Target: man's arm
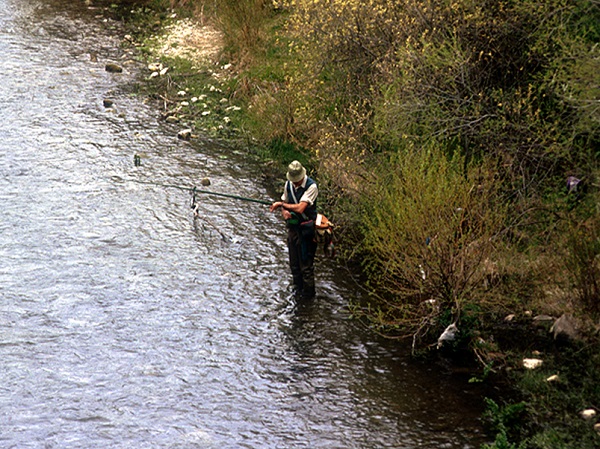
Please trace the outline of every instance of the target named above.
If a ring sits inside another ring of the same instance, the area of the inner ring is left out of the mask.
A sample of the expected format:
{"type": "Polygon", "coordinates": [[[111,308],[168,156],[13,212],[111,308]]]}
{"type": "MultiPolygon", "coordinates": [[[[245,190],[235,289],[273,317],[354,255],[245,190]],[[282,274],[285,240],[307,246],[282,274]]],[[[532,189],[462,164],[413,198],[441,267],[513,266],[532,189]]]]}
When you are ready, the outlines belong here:
{"type": "Polygon", "coordinates": [[[284,201],[280,201],[273,203],[270,207],[271,212],[281,207],[285,219],[286,217],[286,211],[290,212],[294,212],[300,214],[304,213],[307,207],[314,203],[318,194],[318,190],[316,184],[313,184],[305,193],[298,204],[290,203],[284,201]]]}
{"type": "Polygon", "coordinates": [[[304,201],[301,201],[301,202],[297,204],[280,202],[282,203],[281,204],[282,209],[302,215],[306,209],[309,205],[309,203],[304,201]]]}
{"type": "Polygon", "coordinates": [[[280,207],[282,210],[282,215],[285,220],[291,218],[291,212],[297,213],[301,215],[305,210],[308,206],[307,202],[302,201],[298,204],[289,203],[285,203],[281,201],[273,203],[270,207],[270,211],[272,212],[280,207]]]}

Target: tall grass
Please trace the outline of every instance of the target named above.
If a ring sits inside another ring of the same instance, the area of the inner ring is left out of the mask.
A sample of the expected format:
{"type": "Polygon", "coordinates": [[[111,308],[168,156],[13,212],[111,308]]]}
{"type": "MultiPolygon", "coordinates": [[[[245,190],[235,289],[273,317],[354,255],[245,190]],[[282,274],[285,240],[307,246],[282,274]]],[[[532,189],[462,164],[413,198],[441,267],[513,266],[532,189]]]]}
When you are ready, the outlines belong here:
{"type": "Polygon", "coordinates": [[[215,0],[216,20],[216,24],[223,34],[225,41],[227,50],[232,54],[236,55],[238,60],[246,62],[245,59],[251,57],[253,52],[260,48],[265,38],[265,23],[272,14],[273,6],[271,1],[267,0],[215,0]]]}
{"type": "Polygon", "coordinates": [[[596,214],[586,220],[579,222],[571,222],[569,236],[570,252],[570,256],[567,260],[566,268],[571,274],[575,291],[584,310],[596,317],[600,316],[600,219],[598,214],[596,214]]]}

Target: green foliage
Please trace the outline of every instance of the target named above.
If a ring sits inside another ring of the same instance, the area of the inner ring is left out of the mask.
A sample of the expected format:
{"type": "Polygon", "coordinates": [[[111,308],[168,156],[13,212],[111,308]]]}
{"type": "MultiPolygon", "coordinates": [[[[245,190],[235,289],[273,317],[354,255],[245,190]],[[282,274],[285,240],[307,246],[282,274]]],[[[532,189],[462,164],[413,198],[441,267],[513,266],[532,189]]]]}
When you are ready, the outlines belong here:
{"type": "Polygon", "coordinates": [[[469,300],[482,286],[487,264],[493,255],[495,238],[502,227],[506,212],[497,201],[497,188],[492,177],[484,167],[467,164],[461,155],[449,156],[437,146],[433,146],[392,155],[373,171],[372,182],[363,191],[360,225],[364,236],[361,247],[364,267],[379,290],[398,300],[386,302],[383,316],[376,317],[376,321],[403,326],[414,331],[424,331],[430,327],[448,324],[462,318],[472,321],[478,306],[469,300]],[[450,316],[446,324],[442,319],[448,312],[450,316]],[[426,325],[423,321],[423,316],[428,316],[426,325]],[[470,313],[462,314],[468,308],[470,313]]]}
{"type": "MultiPolygon", "coordinates": [[[[392,145],[397,145],[399,140],[406,139],[422,142],[436,136],[459,139],[468,158],[474,155],[493,157],[503,168],[500,174],[509,187],[524,195],[530,195],[533,187],[544,180],[557,163],[572,166],[578,162],[580,149],[572,148],[579,130],[589,135],[598,131],[584,126],[581,120],[590,120],[594,114],[578,114],[573,95],[564,95],[565,89],[576,90],[556,81],[557,73],[564,72],[565,79],[597,86],[591,73],[583,74],[583,66],[566,62],[565,46],[581,56],[571,59],[579,61],[585,53],[587,65],[596,65],[595,46],[582,46],[578,37],[568,35],[568,25],[572,19],[575,2],[544,2],[528,1],[511,3],[483,3],[459,2],[457,7],[440,4],[428,18],[435,31],[421,30],[397,50],[397,75],[382,90],[382,102],[375,104],[374,122],[379,138],[389,140],[392,145]],[[572,70],[579,70],[581,75],[575,75],[572,70]]],[[[594,95],[593,89],[583,89],[587,95],[594,95]]]]}
{"type": "Polygon", "coordinates": [[[158,32],[168,16],[168,0],[159,0],[133,1],[120,1],[116,2],[111,5],[111,13],[115,15],[118,19],[126,22],[135,28],[133,32],[141,38],[150,36],[154,33],[158,32]]]}
{"type": "Polygon", "coordinates": [[[487,407],[484,417],[489,423],[492,429],[496,434],[494,443],[490,444],[484,444],[481,449],[524,449],[526,446],[525,441],[518,445],[514,443],[509,443],[509,434],[515,433],[520,429],[521,425],[520,421],[523,417],[527,405],[523,402],[501,406],[493,400],[489,398],[485,398],[485,402],[487,407]]]}
{"type": "Polygon", "coordinates": [[[297,160],[301,162],[304,167],[310,169],[312,165],[308,155],[294,144],[290,142],[280,139],[273,139],[267,146],[270,157],[280,161],[287,161],[286,166],[289,161],[297,160]]]}
{"type": "MultiPolygon", "coordinates": [[[[413,330],[440,326],[440,316],[449,311],[454,319],[460,318],[464,304],[479,304],[482,315],[510,301],[496,295],[497,305],[488,300],[490,291],[479,287],[503,256],[500,251],[512,244],[511,257],[519,256],[513,247],[517,242],[524,262],[513,266],[526,266],[526,253],[539,251],[529,245],[565,244],[558,232],[565,205],[552,200],[561,194],[567,172],[589,177],[597,168],[600,128],[597,81],[600,10],[597,2],[570,0],[535,0],[490,2],[414,0],[391,1],[387,0],[301,0],[286,2],[290,12],[288,26],[290,54],[298,61],[290,65],[286,82],[278,87],[271,100],[282,107],[261,108],[267,120],[303,147],[311,148],[335,191],[352,199],[336,203],[344,206],[339,223],[360,225],[360,232],[348,233],[362,244],[353,252],[362,259],[372,285],[383,293],[366,312],[384,328],[396,329],[404,324],[413,330]],[[464,192],[483,185],[483,195],[472,194],[466,209],[464,192]],[[456,232],[462,220],[473,226],[466,232],[456,232]],[[436,236],[435,245],[424,245],[425,239],[436,236]]],[[[552,275],[554,262],[548,256],[549,267],[539,267],[540,272],[552,275]]],[[[531,278],[527,273],[514,273],[513,279],[531,278]]],[[[495,289],[503,288],[496,272],[495,289]]],[[[563,281],[558,271],[554,282],[563,281]]]]}
{"type": "Polygon", "coordinates": [[[514,431],[515,429],[520,427],[519,422],[522,418],[526,408],[526,403],[522,402],[501,406],[492,399],[486,397],[484,400],[487,408],[484,417],[490,424],[494,431],[501,432],[514,431]]]}
{"type": "Polygon", "coordinates": [[[481,449],[525,449],[526,447],[525,443],[517,445],[514,443],[510,443],[507,436],[505,432],[499,432],[496,436],[495,441],[491,444],[484,444],[481,449]]]}
{"type": "Polygon", "coordinates": [[[600,401],[600,387],[597,382],[600,371],[600,349],[597,343],[589,345],[575,345],[571,347],[563,347],[561,351],[553,355],[545,354],[543,368],[514,373],[514,379],[521,395],[527,403],[526,418],[521,424],[521,430],[527,432],[528,449],[565,449],[569,448],[588,449],[597,448],[600,442],[600,436],[593,430],[594,420],[586,421],[580,415],[581,411],[590,407],[594,408],[600,401]],[[547,381],[548,376],[558,373],[558,380],[551,382],[547,381]]]}

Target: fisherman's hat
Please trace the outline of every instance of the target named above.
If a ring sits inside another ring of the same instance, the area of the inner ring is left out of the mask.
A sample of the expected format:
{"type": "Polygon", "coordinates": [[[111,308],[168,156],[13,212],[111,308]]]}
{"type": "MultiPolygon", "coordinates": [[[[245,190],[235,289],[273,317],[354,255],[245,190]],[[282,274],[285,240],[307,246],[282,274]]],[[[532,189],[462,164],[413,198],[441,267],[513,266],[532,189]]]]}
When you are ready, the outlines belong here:
{"type": "Polygon", "coordinates": [[[295,183],[303,180],[306,175],[306,170],[299,161],[295,160],[296,161],[291,162],[288,167],[287,178],[290,182],[295,183]]]}

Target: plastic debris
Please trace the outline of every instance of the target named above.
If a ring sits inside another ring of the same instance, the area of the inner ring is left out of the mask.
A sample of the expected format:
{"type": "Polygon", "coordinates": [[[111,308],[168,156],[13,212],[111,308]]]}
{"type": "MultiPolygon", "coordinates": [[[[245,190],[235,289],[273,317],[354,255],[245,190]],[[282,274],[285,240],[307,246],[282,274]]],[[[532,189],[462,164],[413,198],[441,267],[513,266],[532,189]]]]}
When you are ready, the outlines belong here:
{"type": "Polygon", "coordinates": [[[445,329],[438,339],[437,348],[440,349],[445,342],[450,342],[455,340],[458,329],[456,325],[455,324],[451,324],[445,329]]]}

